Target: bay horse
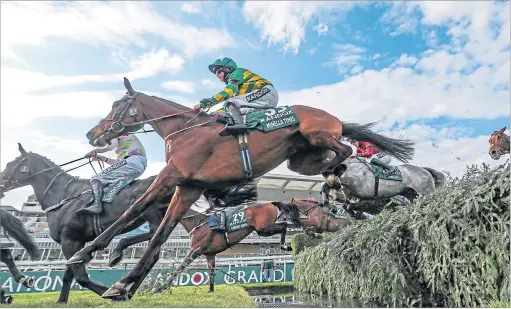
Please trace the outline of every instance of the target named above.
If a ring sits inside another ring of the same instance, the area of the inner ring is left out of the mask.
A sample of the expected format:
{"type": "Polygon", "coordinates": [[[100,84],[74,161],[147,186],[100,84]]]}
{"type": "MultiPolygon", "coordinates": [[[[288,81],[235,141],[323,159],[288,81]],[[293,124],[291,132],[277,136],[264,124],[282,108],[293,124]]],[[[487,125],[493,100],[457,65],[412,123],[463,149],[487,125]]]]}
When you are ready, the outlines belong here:
{"type": "Polygon", "coordinates": [[[294,112],[297,116],[299,123],[266,133],[256,130],[240,137],[218,135],[226,127],[212,116],[176,103],[134,91],[128,79],[124,78],[124,84],[128,93],[119,100],[113,103],[111,112],[86,134],[90,145],[95,146],[107,145],[113,138],[138,130],[148,122],[164,140],[167,164],[159,174],[149,188],[121,217],[92,242],[68,260],[68,264],[89,262],[92,258],[92,252],[106,247],[114,237],[131,221],[153,205],[155,198],[177,187],[164,218],[150,242],[147,250],[132,270],[103,294],[104,299],[134,293],[133,289],[128,293],[126,286],[132,284],[136,288],[159,258],[159,252],[161,246],[191,206],[207,188],[216,188],[244,180],[261,176],[275,168],[287,159],[289,169],[303,175],[323,175],[328,183],[336,183],[334,169],[352,153],[352,149],[340,141],[341,136],[370,142],[383,151],[405,162],[413,157],[413,142],[389,138],[371,131],[372,124],[361,125],[353,123],[344,123],[325,111],[308,106],[296,105],[292,106],[294,112]],[[333,151],[336,155],[332,160],[326,161],[329,151],[333,151]],[[247,175],[243,167],[250,167],[251,174],[247,175]]]}
{"type": "Polygon", "coordinates": [[[492,159],[496,160],[500,159],[501,155],[508,154],[510,153],[510,138],[505,132],[506,126],[501,129],[493,132],[489,140],[490,146],[489,153],[492,159]]]}
{"type": "Polygon", "coordinates": [[[305,234],[315,238],[315,233],[321,234],[325,232],[335,232],[347,224],[354,221],[351,217],[343,218],[336,218],[331,216],[324,211],[319,202],[294,198],[293,198],[286,204],[291,207],[297,207],[299,212],[307,218],[300,218],[305,234]]]}
{"type": "Polygon", "coordinates": [[[208,264],[209,278],[209,292],[214,292],[215,264],[215,255],[224,251],[238,243],[255,231],[260,236],[268,237],[274,235],[281,234],[280,243],[281,250],[292,251],[291,247],[285,244],[285,240],[288,224],[287,219],[294,225],[303,228],[298,207],[284,203],[277,202],[261,203],[245,207],[241,209],[236,208],[232,210],[238,217],[246,217],[246,226],[237,230],[231,232],[214,230],[209,225],[209,216],[200,212],[195,211],[191,208],[180,221],[182,225],[190,235],[190,249],[186,257],[182,263],[173,273],[169,273],[166,279],[161,279],[152,290],[158,293],[163,291],[170,287],[172,283],[177,277],[183,271],[199,256],[204,255],[208,264]]]}
{"type": "MultiPolygon", "coordinates": [[[[20,220],[3,209],[0,209],[0,231],[3,229],[5,235],[14,238],[27,252],[32,260],[40,259],[40,251],[32,237],[30,236],[20,220]]],[[[10,249],[3,247],[2,243],[0,243],[0,261],[6,264],[11,274],[16,282],[20,283],[25,287],[30,288],[34,285],[35,281],[33,277],[27,277],[20,272],[15,265],[10,249]]],[[[5,296],[5,292],[0,286],[0,304],[10,304],[13,300],[13,296],[5,296]]]]}
{"type": "MultiPolygon", "coordinates": [[[[17,144],[21,155],[6,165],[6,169],[0,173],[0,196],[9,191],[24,186],[31,185],[40,204],[47,217],[48,225],[52,239],[61,245],[63,254],[67,259],[84,246],[86,242],[91,241],[123,214],[128,207],[143,194],[154,180],[155,176],[139,180],[135,180],[117,194],[111,204],[105,204],[103,212],[99,215],[79,215],[75,212],[83,206],[85,197],[84,193],[91,188],[89,179],[79,179],[69,174],[60,167],[48,159],[36,153],[26,151],[21,144],[17,144]]],[[[139,216],[130,220],[129,224],[120,229],[118,234],[122,234],[137,228],[146,222],[149,222],[150,232],[121,239],[110,257],[110,266],[119,263],[122,257],[122,250],[134,244],[150,240],[154,232],[162,220],[168,205],[174,193],[174,187],[160,195],[153,200],[153,206],[139,216]]],[[[73,278],[82,286],[91,290],[100,296],[107,290],[105,286],[92,282],[87,275],[85,264],[73,264],[66,267],[58,303],[67,303],[73,278]]],[[[218,199],[228,205],[238,205],[242,203],[256,201],[256,196],[249,191],[241,189],[248,183],[214,190],[208,190],[203,194],[208,198],[214,200],[218,199]]]]}

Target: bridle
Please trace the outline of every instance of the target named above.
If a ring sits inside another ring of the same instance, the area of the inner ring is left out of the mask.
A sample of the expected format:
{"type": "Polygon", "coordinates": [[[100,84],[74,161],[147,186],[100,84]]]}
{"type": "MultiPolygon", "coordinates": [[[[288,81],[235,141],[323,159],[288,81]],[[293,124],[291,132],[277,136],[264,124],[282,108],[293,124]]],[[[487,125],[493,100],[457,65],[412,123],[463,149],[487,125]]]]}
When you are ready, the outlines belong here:
{"type": "Polygon", "coordinates": [[[313,202],[309,200],[305,201],[307,200],[297,199],[293,198],[291,201],[292,204],[295,201],[300,201],[304,202],[313,203],[314,205],[303,214],[308,217],[309,217],[309,214],[314,210],[317,208],[321,207],[320,206],[317,202],[313,202]]]}
{"type": "MultiPolygon", "coordinates": [[[[126,94],[124,101],[119,102],[119,104],[126,102],[117,113],[113,118],[105,118],[101,121],[113,121],[107,131],[111,131],[117,133],[122,132],[125,128],[130,127],[137,127],[135,130],[142,128],[146,124],[151,122],[173,117],[196,111],[194,109],[187,111],[172,114],[140,121],[128,124],[121,122],[127,112],[135,121],[138,114],[136,107],[134,107],[134,101],[139,94],[140,93],[136,92],[132,95],[126,94]],[[118,126],[118,129],[115,128],[118,126]]],[[[200,110],[196,115],[187,122],[187,124],[200,114],[200,110]]]]}
{"type": "MultiPolygon", "coordinates": [[[[31,174],[24,178],[20,180],[12,180],[11,177],[5,177],[0,185],[0,191],[3,193],[23,186],[24,183],[29,179],[40,174],[47,172],[56,168],[60,168],[63,166],[85,159],[85,157],[81,157],[83,158],[76,159],[63,164],[44,169],[35,173],[31,174]]],[[[68,172],[83,166],[89,163],[95,171],[90,158],[88,157],[89,161],[76,167],[67,170],[63,170],[55,176],[45,190],[43,194],[43,200],[45,195],[56,179],[61,175],[68,172]]],[[[17,169],[23,162],[27,161],[28,157],[24,157],[10,170],[13,171],[17,169]]],[[[24,169],[19,172],[24,173],[30,172],[27,166],[24,166],[24,169]]],[[[101,169],[103,167],[100,165],[101,169]]]]}

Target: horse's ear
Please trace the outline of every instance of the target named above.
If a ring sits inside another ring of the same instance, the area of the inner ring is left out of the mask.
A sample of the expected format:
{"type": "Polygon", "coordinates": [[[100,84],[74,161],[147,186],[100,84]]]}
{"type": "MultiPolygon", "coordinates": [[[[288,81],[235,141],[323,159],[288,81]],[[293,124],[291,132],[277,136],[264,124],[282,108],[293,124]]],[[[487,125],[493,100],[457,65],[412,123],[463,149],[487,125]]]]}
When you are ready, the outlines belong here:
{"type": "Polygon", "coordinates": [[[28,154],[27,152],[19,142],[18,144],[19,146],[19,150],[22,156],[26,156],[28,154]]]}
{"type": "Polygon", "coordinates": [[[499,130],[499,133],[503,133],[505,131],[506,127],[507,126],[503,127],[503,128],[499,130]]]}
{"type": "Polygon", "coordinates": [[[124,85],[130,95],[134,95],[135,93],[135,92],[132,87],[129,80],[125,77],[124,78],[124,85]]]}

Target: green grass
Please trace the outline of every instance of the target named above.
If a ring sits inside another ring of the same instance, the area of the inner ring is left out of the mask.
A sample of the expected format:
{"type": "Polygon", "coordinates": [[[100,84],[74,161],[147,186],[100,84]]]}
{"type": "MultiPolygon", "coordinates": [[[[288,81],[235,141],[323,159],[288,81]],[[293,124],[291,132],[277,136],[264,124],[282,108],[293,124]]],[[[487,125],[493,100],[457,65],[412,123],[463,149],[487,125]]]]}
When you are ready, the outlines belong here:
{"type": "Polygon", "coordinates": [[[245,284],[240,284],[236,285],[239,286],[243,288],[248,288],[267,287],[274,287],[289,286],[293,286],[294,284],[294,282],[271,282],[267,283],[263,283],[245,284]]]}
{"type": "Polygon", "coordinates": [[[184,307],[208,307],[212,308],[231,307],[243,308],[257,307],[257,304],[253,301],[244,288],[238,285],[216,285],[214,293],[208,293],[209,286],[191,287],[178,287],[172,288],[172,293],[166,292],[160,294],[156,294],[135,295],[130,301],[113,303],[109,300],[103,299],[91,291],[71,291],[68,304],[56,304],[60,292],[30,293],[23,293],[11,294],[14,298],[14,303],[9,306],[0,304],[0,308],[6,307],[42,307],[65,308],[91,307],[110,308],[120,307],[125,308],[129,307],[138,308],[148,307],[155,308],[184,307]]]}
{"type": "Polygon", "coordinates": [[[511,307],[511,303],[508,301],[492,301],[488,307],[493,308],[509,308],[511,307]]]}

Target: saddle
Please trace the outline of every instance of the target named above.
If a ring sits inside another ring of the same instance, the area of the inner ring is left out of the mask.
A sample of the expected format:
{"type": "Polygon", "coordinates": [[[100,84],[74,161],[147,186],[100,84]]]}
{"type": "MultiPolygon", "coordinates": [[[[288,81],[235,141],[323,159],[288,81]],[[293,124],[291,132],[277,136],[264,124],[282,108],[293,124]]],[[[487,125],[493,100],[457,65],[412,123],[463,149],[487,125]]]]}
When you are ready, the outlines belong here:
{"type": "MultiPolygon", "coordinates": [[[[247,180],[252,180],[252,173],[251,160],[248,145],[247,135],[250,131],[257,130],[266,133],[286,127],[299,124],[300,122],[292,107],[288,106],[281,106],[252,112],[242,117],[247,129],[242,132],[234,132],[230,130],[228,132],[232,135],[238,137],[243,171],[247,180]]],[[[233,118],[226,110],[217,110],[215,117],[215,121],[231,126],[235,123],[233,118]]]]}
{"type": "Polygon", "coordinates": [[[373,164],[375,163],[370,163],[371,170],[372,170],[375,177],[375,178],[385,180],[403,181],[402,175],[400,171],[396,166],[391,166],[394,167],[390,170],[389,170],[379,165],[373,164]]]}
{"type": "MultiPolygon", "coordinates": [[[[131,179],[129,180],[118,180],[117,182],[107,185],[104,189],[104,193],[102,199],[103,203],[112,203],[114,199],[121,190],[128,187],[135,180],[131,179]]],[[[76,199],[80,200],[81,202],[80,208],[88,207],[88,206],[92,205],[94,196],[92,190],[84,191],[77,196],[70,197],[63,200],[59,203],[50,207],[45,210],[45,213],[59,208],[71,200],[76,199]]]]}
{"type": "MultiPolygon", "coordinates": [[[[247,127],[249,132],[253,130],[258,130],[262,132],[269,132],[293,125],[299,124],[300,122],[292,107],[288,106],[281,106],[279,107],[264,109],[256,109],[256,111],[244,115],[243,120],[247,127]]],[[[226,124],[230,126],[234,124],[234,118],[226,111],[222,109],[216,111],[215,120],[218,122],[226,124]]]]}

